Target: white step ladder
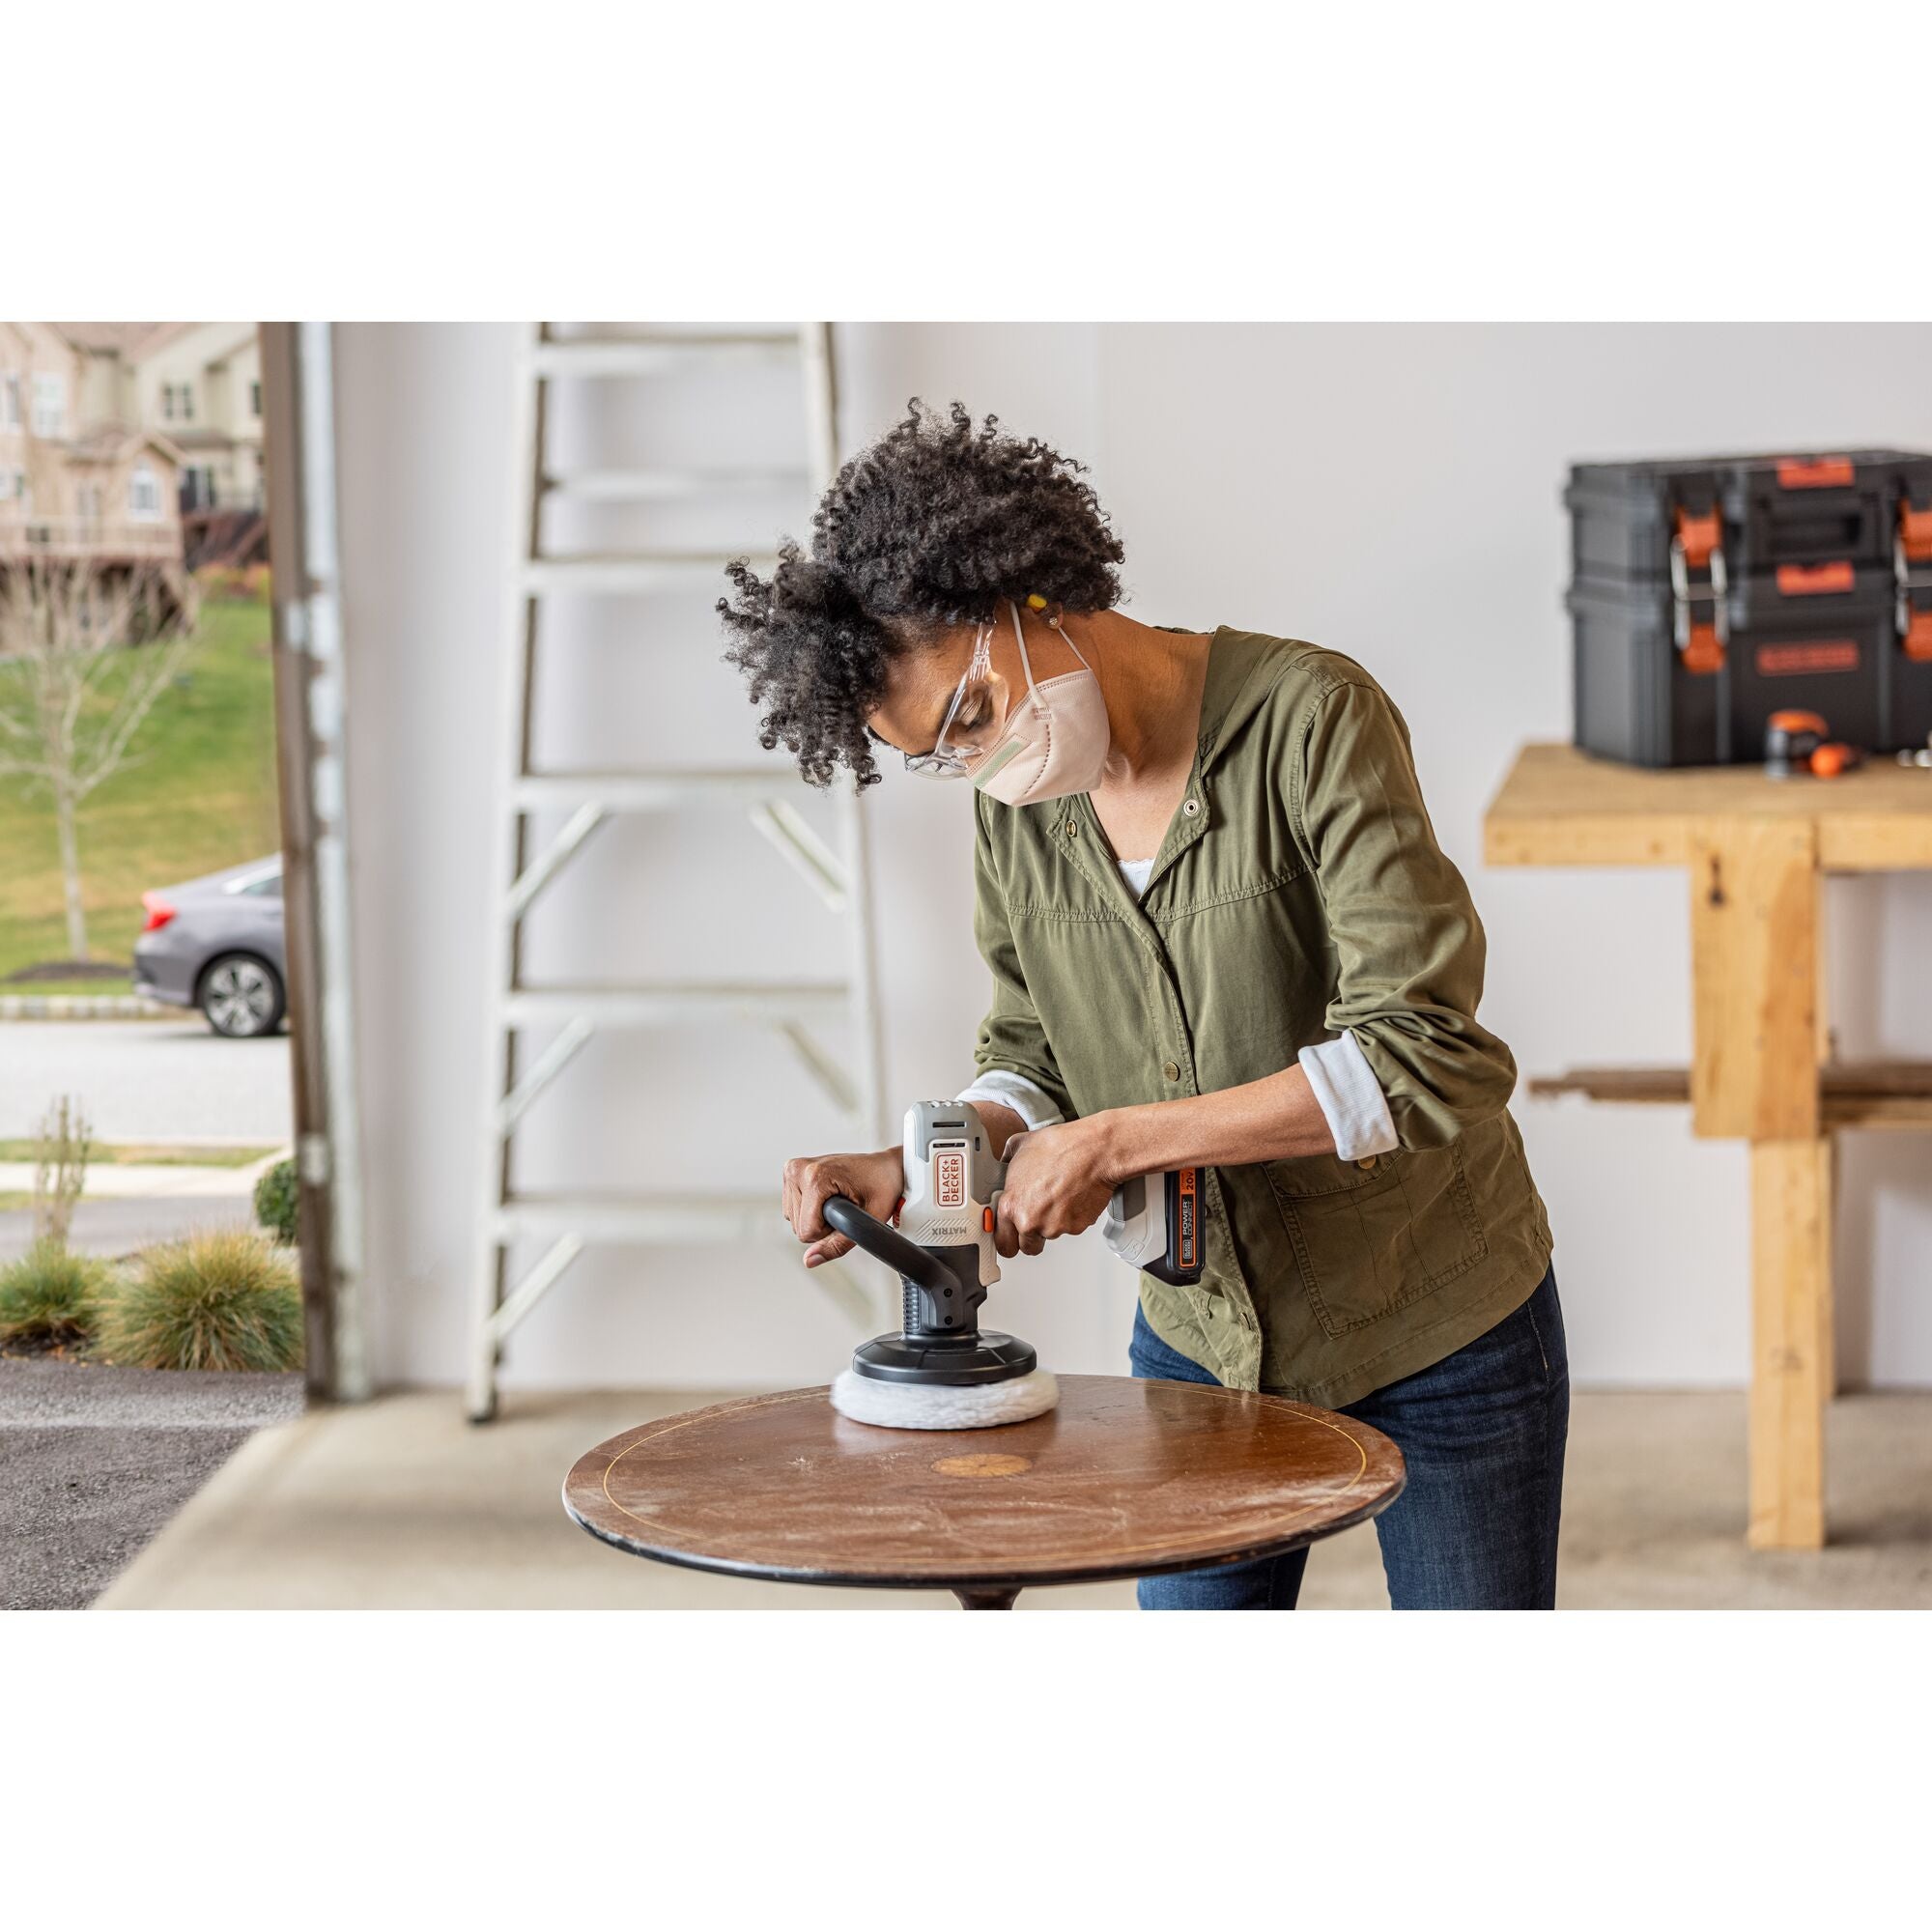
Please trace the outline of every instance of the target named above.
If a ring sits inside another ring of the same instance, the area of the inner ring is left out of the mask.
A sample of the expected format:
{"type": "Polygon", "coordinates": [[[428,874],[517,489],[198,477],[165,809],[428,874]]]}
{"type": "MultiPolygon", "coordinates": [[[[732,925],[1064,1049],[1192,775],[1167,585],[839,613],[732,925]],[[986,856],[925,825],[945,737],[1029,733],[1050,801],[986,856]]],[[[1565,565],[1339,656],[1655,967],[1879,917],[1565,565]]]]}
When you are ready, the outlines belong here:
{"type": "MultiPolygon", "coordinates": [[[[737,1023],[766,1030],[784,1042],[870,1147],[885,1145],[878,1000],[865,810],[850,783],[834,787],[836,844],[827,842],[796,807],[803,781],[781,760],[723,770],[533,770],[531,704],[548,600],[561,592],[634,595],[698,581],[719,585],[730,556],[749,554],[761,570],[776,560],[757,549],[549,555],[542,541],[546,498],[612,503],[680,502],[789,485],[814,500],[837,472],[836,392],[829,324],[809,323],[732,333],[648,332],[557,336],[554,325],[533,325],[522,345],[517,375],[518,558],[509,692],[504,700],[510,779],[495,879],[501,885],[487,1014],[493,1094],[486,1129],[487,1230],[475,1299],[467,1407],[472,1422],[494,1417],[504,1343],[590,1243],[789,1243],[774,1188],[748,1195],[534,1196],[516,1190],[512,1156],[517,1126],[562,1070],[600,1031],[737,1023]],[[702,810],[744,815],[846,926],[846,972],[835,980],[677,980],[531,988],[523,982],[524,923],[540,896],[586,841],[611,816],[702,810]],[[795,469],[770,467],[554,471],[545,446],[557,384],[674,381],[679,376],[775,364],[794,367],[801,383],[807,459],[795,469]],[[842,1064],[822,1046],[817,1028],[841,1023],[851,1046],[842,1064]],[[513,1243],[548,1241],[518,1280],[508,1278],[513,1243]],[[569,811],[542,849],[533,849],[534,813],[569,811]],[[521,1036],[528,1029],[554,1029],[543,1050],[526,1062],[521,1036]]],[[[812,1273],[861,1320],[875,1314],[865,1292],[836,1264],[812,1273]]],[[[723,639],[712,635],[690,644],[719,655],[723,639]]]]}

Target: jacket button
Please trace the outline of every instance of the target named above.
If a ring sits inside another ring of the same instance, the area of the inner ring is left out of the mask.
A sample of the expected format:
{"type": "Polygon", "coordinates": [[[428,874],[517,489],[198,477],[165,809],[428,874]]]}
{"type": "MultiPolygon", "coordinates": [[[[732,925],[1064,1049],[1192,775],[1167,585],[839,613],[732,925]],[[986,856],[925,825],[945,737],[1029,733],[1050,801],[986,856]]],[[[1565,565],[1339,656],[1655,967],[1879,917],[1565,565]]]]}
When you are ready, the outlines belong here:
{"type": "Polygon", "coordinates": [[[1170,1082],[1178,1082],[1180,1077],[1180,1068],[1176,1062],[1170,1060],[1163,1064],[1162,1070],[1165,1078],[1170,1082]]]}
{"type": "Polygon", "coordinates": [[[1373,1172],[1378,1164],[1378,1155],[1372,1154],[1358,1159],[1356,1164],[1360,1169],[1373,1172]]]}
{"type": "Polygon", "coordinates": [[[1202,809],[1200,800],[1190,796],[1184,800],[1182,807],[1183,814],[1190,817],[1197,815],[1202,809]]]}

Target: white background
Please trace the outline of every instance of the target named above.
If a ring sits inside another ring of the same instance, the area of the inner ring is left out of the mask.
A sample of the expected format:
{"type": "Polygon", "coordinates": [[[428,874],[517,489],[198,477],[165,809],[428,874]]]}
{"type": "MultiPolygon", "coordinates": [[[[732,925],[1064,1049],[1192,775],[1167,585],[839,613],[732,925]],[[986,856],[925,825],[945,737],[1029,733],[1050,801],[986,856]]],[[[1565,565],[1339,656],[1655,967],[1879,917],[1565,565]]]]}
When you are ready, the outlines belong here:
{"type": "MultiPolygon", "coordinates": [[[[1479,817],[1520,742],[1569,732],[1564,472],[1578,458],[1932,441],[1932,329],[1920,325],[892,325],[838,327],[843,448],[880,434],[913,394],[988,412],[1085,461],[1126,546],[1127,609],[1142,620],[1302,636],[1359,657],[1406,712],[1441,840],[1468,876],[1492,941],[1486,1017],[1528,1073],[1582,1064],[1684,1062],[1689,1052],[1687,890],[1680,873],[1485,871],[1479,817]]],[[[492,813],[497,810],[509,511],[510,329],[499,325],[349,325],[337,327],[357,954],[378,1374],[389,1381],[457,1379],[479,1228],[492,813]]],[[[1692,1141],[1685,1112],[1527,1101],[1515,1105],[1553,1224],[1576,1378],[1584,1385],[1742,1382],[1747,1350],[1747,1169],[1741,1147],[1692,1141]]],[[[510,1384],[782,1385],[827,1378],[858,1330],[782,1253],[591,1251],[516,1337],[510,1384]]],[[[778,1050],[699,1035],[597,1040],[529,1118],[528,1185],[771,1186],[782,1156],[840,1145],[838,1128],[778,1050]]],[[[838,933],[763,844],[741,826],[645,818],[606,827],[532,921],[531,972],[611,978],[707,967],[752,975],[837,971],[838,933]]],[[[751,713],[703,595],[559,610],[537,712],[540,754],[555,764],[731,761],[755,753],[751,713]]],[[[962,1085],[986,985],[970,932],[970,808],[963,792],[890,776],[872,795],[890,1093],[895,1106],[962,1085]]],[[[1932,1166],[1920,1136],[1846,1136],[1837,1254],[1842,1361],[1849,1382],[1932,1382],[1932,1166]]],[[[1932,879],[1835,880],[1829,889],[1833,1012],[1844,1055],[1932,1055],[1932,879]]],[[[565,408],[557,433],[570,461],[724,457],[796,433],[784,381],[736,384],[682,411],[613,395],[565,408]]],[[[993,1306],[1062,1371],[1119,1369],[1134,1290],[1093,1236],[1009,1267],[993,1306]]],[[[728,524],[584,527],[558,537],[768,544],[781,529],[806,536],[805,503],[778,498],[728,524]]]]}

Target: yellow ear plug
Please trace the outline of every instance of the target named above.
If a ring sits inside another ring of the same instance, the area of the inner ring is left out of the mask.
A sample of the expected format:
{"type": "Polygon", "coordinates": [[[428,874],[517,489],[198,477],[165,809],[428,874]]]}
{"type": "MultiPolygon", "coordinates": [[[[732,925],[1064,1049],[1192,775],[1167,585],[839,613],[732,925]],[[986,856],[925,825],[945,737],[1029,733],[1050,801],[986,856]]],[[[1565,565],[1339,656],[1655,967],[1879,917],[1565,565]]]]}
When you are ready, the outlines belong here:
{"type": "Polygon", "coordinates": [[[1028,595],[1027,603],[1028,607],[1035,611],[1044,611],[1048,606],[1045,599],[1037,593],[1028,595]]]}

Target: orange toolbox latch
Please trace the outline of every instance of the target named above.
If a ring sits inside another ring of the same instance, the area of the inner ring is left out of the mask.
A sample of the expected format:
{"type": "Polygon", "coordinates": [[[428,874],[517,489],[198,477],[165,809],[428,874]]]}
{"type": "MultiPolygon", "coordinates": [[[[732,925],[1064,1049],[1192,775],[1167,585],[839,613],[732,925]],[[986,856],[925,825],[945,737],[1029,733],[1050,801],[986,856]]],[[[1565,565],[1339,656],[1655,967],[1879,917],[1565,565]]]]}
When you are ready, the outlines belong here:
{"type": "Polygon", "coordinates": [[[1708,569],[1713,554],[1721,544],[1721,521],[1719,512],[1716,508],[1699,516],[1680,507],[1675,512],[1676,536],[1686,563],[1698,570],[1708,569]]]}
{"type": "Polygon", "coordinates": [[[1693,623],[1689,626],[1686,638],[1680,648],[1682,662],[1686,669],[1695,675],[1714,674],[1723,668],[1725,662],[1725,646],[1717,625],[1693,623]]]}
{"type": "Polygon", "coordinates": [[[1674,514],[1675,532],[1669,554],[1675,643],[1685,669],[1695,675],[1711,675],[1722,670],[1725,665],[1727,579],[1722,543],[1721,514],[1716,508],[1697,513],[1679,505],[1674,514]],[[1701,582],[1691,582],[1690,571],[1705,573],[1701,582]],[[1692,610],[1699,605],[1708,606],[1708,616],[1692,610]]]}
{"type": "Polygon", "coordinates": [[[1920,510],[1906,497],[1900,500],[1894,557],[1897,596],[1896,623],[1904,655],[1914,663],[1932,663],[1932,604],[1919,601],[1932,595],[1932,505],[1920,510]]]}
{"type": "Polygon", "coordinates": [[[1905,559],[1911,562],[1932,562],[1932,504],[1919,509],[1907,497],[1901,499],[1899,507],[1898,531],[1899,546],[1905,559]]]}

